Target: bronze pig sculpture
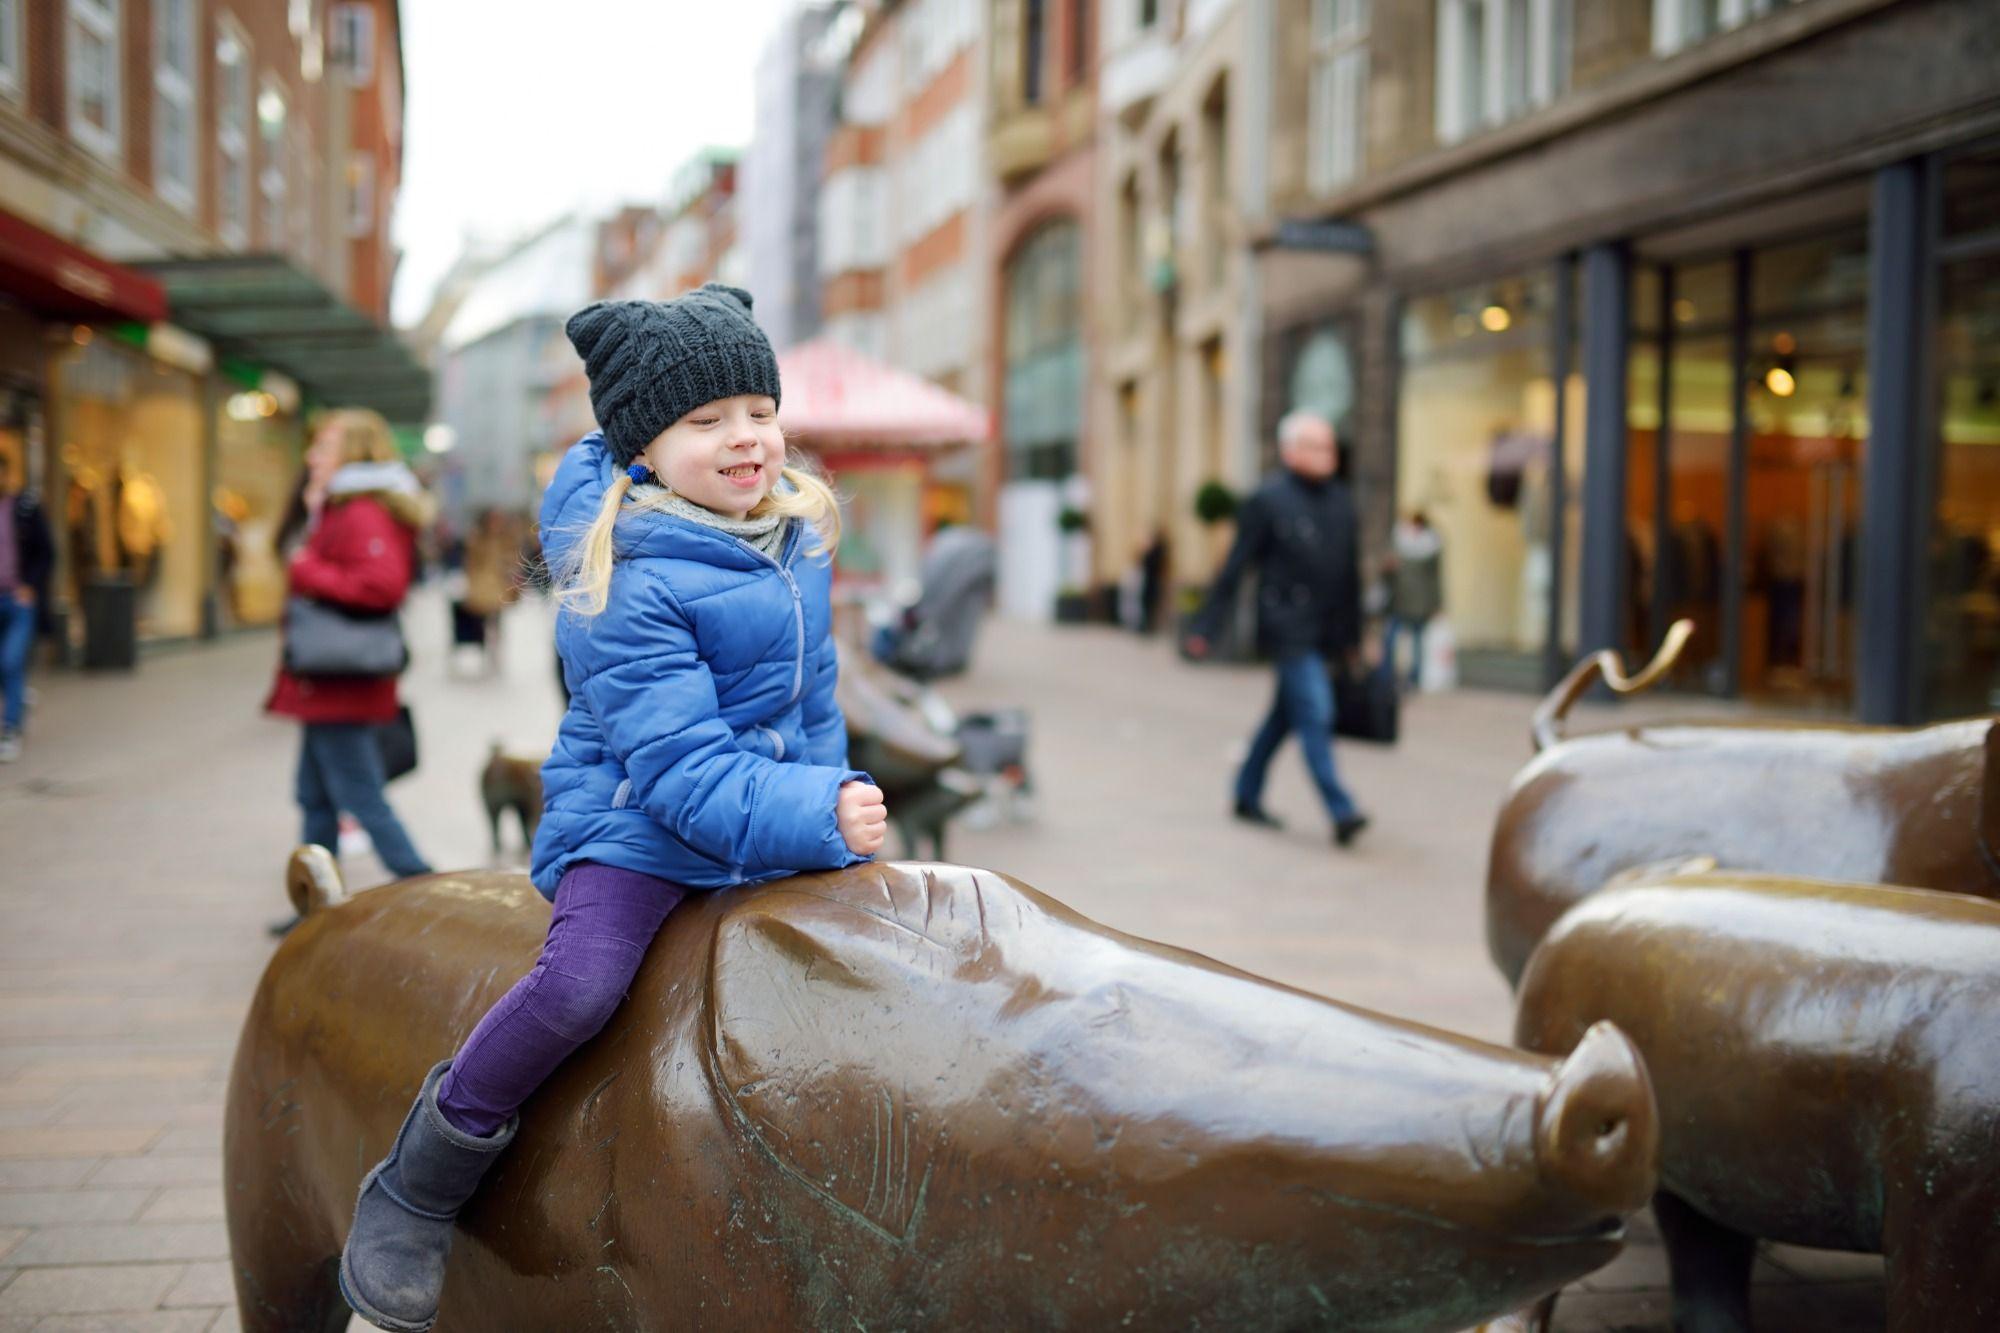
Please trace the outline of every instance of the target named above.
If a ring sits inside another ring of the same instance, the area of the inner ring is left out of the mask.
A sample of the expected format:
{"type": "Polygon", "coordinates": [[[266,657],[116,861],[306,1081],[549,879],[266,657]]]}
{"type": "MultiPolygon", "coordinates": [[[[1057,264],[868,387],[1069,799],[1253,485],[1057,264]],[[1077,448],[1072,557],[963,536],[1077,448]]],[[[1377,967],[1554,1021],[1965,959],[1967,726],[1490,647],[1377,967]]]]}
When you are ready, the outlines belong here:
{"type": "Polygon", "coordinates": [[[1613,1022],[1639,1046],[1656,1085],[1662,1132],[1661,1194],[1654,1205],[1673,1271],[1675,1329],[1747,1331],[1749,1282],[1756,1238],[1887,1255],[1890,1329],[1940,1332],[2000,1329],[2000,903],[1933,891],[1729,873],[1700,873],[1606,889],[1565,914],[1536,951],[1521,982],[1516,1037],[1523,1048],[1558,1055],[1602,1022],[1613,1022]]]}
{"type": "MultiPolygon", "coordinates": [[[[669,918],[618,1015],[525,1106],[519,1136],[461,1217],[438,1325],[444,1330],[905,1328],[1451,1330],[1532,1299],[1608,1261],[1621,1246],[1621,1219],[1652,1195],[1658,1131],[1647,1076],[1624,1038],[1607,1026],[1559,1062],[1351,1008],[1099,926],[1008,877],[944,865],[887,864],[695,896],[669,918]]],[[[225,1185],[235,1280],[246,1330],[338,1329],[346,1318],[331,1277],[363,1171],[386,1150],[419,1080],[537,955],[549,909],[520,876],[484,872],[404,881],[345,900],[329,860],[311,847],[294,856],[293,891],[307,918],[279,947],[254,997],[233,1067],[225,1131],[225,1185]]]]}
{"type": "Polygon", "coordinates": [[[1615,653],[1602,652],[1580,663],[1538,709],[1534,730],[1538,755],[1512,782],[1491,843],[1486,894],[1488,952],[1511,984],[1517,982],[1537,942],[1564,911],[1623,872],[1709,855],[1728,868],[1846,881],[1892,883],[2000,899],[2000,735],[1990,717],[1913,729],[1747,723],[1658,725],[1563,739],[1559,724],[1571,704],[1600,677],[1620,694],[1641,691],[1669,667],[1688,634],[1681,621],[1653,662],[1634,679],[1622,676],[1615,653]]]}

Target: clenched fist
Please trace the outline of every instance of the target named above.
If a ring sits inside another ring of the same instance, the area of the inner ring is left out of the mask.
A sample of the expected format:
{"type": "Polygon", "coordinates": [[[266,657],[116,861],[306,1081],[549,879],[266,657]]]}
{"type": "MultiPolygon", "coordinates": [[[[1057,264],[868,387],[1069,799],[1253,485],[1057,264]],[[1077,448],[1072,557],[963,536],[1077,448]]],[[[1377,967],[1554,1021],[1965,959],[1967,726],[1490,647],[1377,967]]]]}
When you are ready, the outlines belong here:
{"type": "Polygon", "coordinates": [[[849,850],[857,855],[874,855],[884,845],[887,827],[887,811],[883,792],[874,785],[857,780],[844,783],[838,794],[836,809],[837,826],[849,850]]]}

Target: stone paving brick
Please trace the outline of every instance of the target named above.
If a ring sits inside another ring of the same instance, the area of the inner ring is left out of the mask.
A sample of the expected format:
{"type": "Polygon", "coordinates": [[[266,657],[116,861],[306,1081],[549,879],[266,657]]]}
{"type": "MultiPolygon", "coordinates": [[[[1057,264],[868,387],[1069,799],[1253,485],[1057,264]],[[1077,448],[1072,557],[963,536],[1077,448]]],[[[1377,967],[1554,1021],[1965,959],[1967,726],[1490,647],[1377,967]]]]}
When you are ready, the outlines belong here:
{"type": "Polygon", "coordinates": [[[0,1139],[0,1158],[62,1158],[83,1155],[133,1155],[145,1152],[164,1131],[158,1127],[85,1126],[81,1127],[49,1127],[13,1130],[0,1139]]]}
{"type": "Polygon", "coordinates": [[[222,1220],[225,1215],[222,1187],[218,1184],[210,1186],[176,1187],[162,1190],[154,1200],[145,1207],[140,1219],[146,1221],[207,1220],[222,1220]]]}
{"type": "Polygon", "coordinates": [[[28,1229],[16,1226],[0,1227],[0,1259],[6,1259],[29,1234],[28,1229]]]}
{"type": "Polygon", "coordinates": [[[29,1079],[13,1079],[0,1083],[0,1106],[52,1106],[60,1103],[72,1086],[66,1081],[33,1078],[29,1079]]]}
{"type": "Polygon", "coordinates": [[[190,1264],[177,1284],[162,1300],[162,1307],[212,1307],[233,1303],[235,1296],[230,1263],[225,1261],[190,1264]]]}
{"type": "Polygon", "coordinates": [[[61,1315],[44,1318],[33,1326],[33,1333],[203,1333],[211,1326],[213,1313],[210,1309],[103,1315],[61,1315]]]}
{"type": "Polygon", "coordinates": [[[241,1326],[238,1309],[233,1304],[216,1312],[212,1321],[206,1327],[208,1333],[240,1333],[241,1326]]]}
{"type": "Polygon", "coordinates": [[[99,1158],[54,1158],[38,1160],[0,1160],[0,1189],[55,1189],[76,1187],[101,1163],[99,1158]]]}
{"type": "Polygon", "coordinates": [[[193,1155],[219,1150],[221,1142],[220,1124],[212,1126],[204,1125],[167,1128],[150,1146],[150,1151],[162,1155],[193,1155]]]}
{"type": "Polygon", "coordinates": [[[120,1222],[135,1220],[154,1196],[154,1190],[0,1191],[0,1224],[35,1226],[60,1223],[120,1222]]]}
{"type": "Polygon", "coordinates": [[[1773,1244],[1766,1248],[1766,1257],[1771,1263],[1802,1280],[1839,1282],[1882,1281],[1884,1276],[1884,1261],[1882,1256],[1773,1244]]]}
{"type": "Polygon", "coordinates": [[[91,1188],[118,1188],[142,1185],[163,1186],[197,1185],[220,1182],[222,1177],[221,1156],[217,1154],[204,1156],[190,1155],[166,1155],[107,1159],[86,1184],[91,1188]]]}
{"type": "Polygon", "coordinates": [[[39,1228],[11,1255],[11,1261],[22,1266],[141,1262],[227,1258],[228,1244],[225,1227],[215,1222],[115,1223],[111,1224],[61,1224],[39,1228]]]}
{"type": "Polygon", "coordinates": [[[177,1264],[127,1264],[23,1269],[0,1293],[0,1315],[51,1315],[152,1311],[180,1278],[184,1266],[177,1264]]]}

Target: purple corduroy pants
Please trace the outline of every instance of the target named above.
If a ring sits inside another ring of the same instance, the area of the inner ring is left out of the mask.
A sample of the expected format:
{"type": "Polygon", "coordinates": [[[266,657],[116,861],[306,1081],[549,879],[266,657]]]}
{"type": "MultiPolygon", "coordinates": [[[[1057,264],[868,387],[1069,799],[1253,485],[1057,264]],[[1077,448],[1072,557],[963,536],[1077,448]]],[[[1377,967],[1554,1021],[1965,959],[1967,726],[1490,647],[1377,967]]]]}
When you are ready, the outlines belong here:
{"type": "Polygon", "coordinates": [[[621,1002],[660,925],[689,891],[664,879],[586,861],[569,869],[558,885],[550,930],[537,963],[481,1020],[456,1054],[437,1092],[439,1107],[448,1121],[466,1133],[486,1138],[496,1132],[558,1065],[604,1026],[621,1002]]]}

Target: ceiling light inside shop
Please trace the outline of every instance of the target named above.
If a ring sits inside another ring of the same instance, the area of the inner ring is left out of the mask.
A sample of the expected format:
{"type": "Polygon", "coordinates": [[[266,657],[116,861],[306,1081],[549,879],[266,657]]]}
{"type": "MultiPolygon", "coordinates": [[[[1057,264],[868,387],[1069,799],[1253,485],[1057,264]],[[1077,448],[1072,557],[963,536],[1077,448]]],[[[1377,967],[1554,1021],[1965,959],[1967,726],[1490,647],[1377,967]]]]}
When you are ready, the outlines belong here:
{"type": "Polygon", "coordinates": [[[1781,366],[1774,366],[1765,375],[1765,384],[1772,394],[1779,397],[1790,397],[1796,391],[1796,382],[1792,372],[1781,366]]]}
{"type": "Polygon", "coordinates": [[[225,405],[225,410],[230,419],[240,422],[249,422],[257,420],[261,416],[259,399],[262,395],[252,392],[240,392],[230,396],[225,405]]]}
{"type": "Polygon", "coordinates": [[[1496,333],[1506,330],[1512,323],[1511,313],[1504,306],[1497,304],[1489,304],[1480,313],[1480,323],[1487,331],[1496,333]]]}
{"type": "Polygon", "coordinates": [[[1697,308],[1694,302],[1687,298],[1679,298],[1674,302],[1673,313],[1675,321],[1680,324],[1692,324],[1697,316],[1697,308]]]}
{"type": "Polygon", "coordinates": [[[1797,345],[1795,337],[1787,331],[1781,331],[1774,336],[1772,343],[1773,350],[1780,355],[1789,356],[1797,350],[1797,345]]]}
{"type": "Polygon", "coordinates": [[[87,326],[79,325],[74,328],[72,336],[75,343],[80,346],[89,344],[93,336],[93,331],[87,326]]]}
{"type": "Polygon", "coordinates": [[[430,425],[424,432],[424,445],[430,453],[439,454],[449,452],[455,444],[455,432],[450,425],[443,423],[430,425]]]}

